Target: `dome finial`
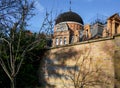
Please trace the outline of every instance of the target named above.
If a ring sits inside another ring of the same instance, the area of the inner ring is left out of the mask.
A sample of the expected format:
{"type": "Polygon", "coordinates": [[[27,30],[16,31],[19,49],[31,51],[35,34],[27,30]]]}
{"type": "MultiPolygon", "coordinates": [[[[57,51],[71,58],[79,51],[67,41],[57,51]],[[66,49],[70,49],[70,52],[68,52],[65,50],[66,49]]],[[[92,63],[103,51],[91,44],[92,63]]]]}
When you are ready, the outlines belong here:
{"type": "Polygon", "coordinates": [[[71,0],[69,2],[70,6],[69,10],[71,11],[71,0]]]}

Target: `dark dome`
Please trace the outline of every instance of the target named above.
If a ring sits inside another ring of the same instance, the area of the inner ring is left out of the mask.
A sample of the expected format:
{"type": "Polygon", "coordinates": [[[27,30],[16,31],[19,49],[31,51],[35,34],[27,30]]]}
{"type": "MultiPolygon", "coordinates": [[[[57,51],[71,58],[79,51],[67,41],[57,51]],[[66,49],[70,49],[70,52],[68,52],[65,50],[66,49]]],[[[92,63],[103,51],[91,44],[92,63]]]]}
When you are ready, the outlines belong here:
{"type": "Polygon", "coordinates": [[[83,24],[84,24],[82,19],[77,13],[70,11],[69,12],[65,12],[59,15],[56,20],[55,23],[56,24],[57,24],[61,22],[72,21],[77,22],[83,24]]]}

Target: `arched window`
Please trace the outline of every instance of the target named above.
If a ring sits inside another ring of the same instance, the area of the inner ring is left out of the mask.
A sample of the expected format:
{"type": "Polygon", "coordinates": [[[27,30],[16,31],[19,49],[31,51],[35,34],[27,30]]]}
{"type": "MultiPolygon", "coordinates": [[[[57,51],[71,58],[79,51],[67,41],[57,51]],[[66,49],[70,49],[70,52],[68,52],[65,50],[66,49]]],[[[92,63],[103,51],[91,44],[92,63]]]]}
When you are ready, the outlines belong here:
{"type": "Polygon", "coordinates": [[[119,24],[117,23],[115,23],[115,34],[119,33],[118,32],[119,24]]]}
{"type": "Polygon", "coordinates": [[[59,46],[59,41],[57,37],[55,41],[57,46],[58,44],[59,46]]]}
{"type": "Polygon", "coordinates": [[[62,37],[60,37],[60,45],[62,45],[62,37]]]}
{"type": "Polygon", "coordinates": [[[71,36],[71,42],[69,43],[74,43],[74,36],[71,36]]]}
{"type": "Polygon", "coordinates": [[[66,37],[64,37],[64,44],[67,44],[66,37]]]}
{"type": "Polygon", "coordinates": [[[88,37],[88,29],[87,29],[85,34],[86,36],[87,39],[88,37]]]}

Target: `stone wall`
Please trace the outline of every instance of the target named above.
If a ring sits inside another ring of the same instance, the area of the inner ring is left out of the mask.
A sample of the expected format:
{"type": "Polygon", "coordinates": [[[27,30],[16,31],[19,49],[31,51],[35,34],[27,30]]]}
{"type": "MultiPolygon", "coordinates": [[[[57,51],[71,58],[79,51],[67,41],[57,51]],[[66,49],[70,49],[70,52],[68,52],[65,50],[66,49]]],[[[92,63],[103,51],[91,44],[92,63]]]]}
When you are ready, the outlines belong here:
{"type": "Polygon", "coordinates": [[[116,86],[116,87],[119,86],[119,82],[114,80],[115,77],[118,81],[120,77],[119,73],[120,74],[119,70],[120,68],[119,63],[120,65],[120,57],[119,53],[120,53],[119,49],[120,43],[120,36],[118,35],[116,36],[107,38],[103,38],[99,39],[86,41],[70,45],[63,46],[51,48],[46,54],[45,59],[45,78],[48,85],[49,83],[49,88],[52,86],[51,88],[93,88],[114,88],[115,84],[116,86]]]}
{"type": "Polygon", "coordinates": [[[120,39],[119,35],[116,35],[115,40],[114,41],[116,45],[115,50],[114,61],[115,75],[115,88],[119,88],[120,86],[120,39]]]}

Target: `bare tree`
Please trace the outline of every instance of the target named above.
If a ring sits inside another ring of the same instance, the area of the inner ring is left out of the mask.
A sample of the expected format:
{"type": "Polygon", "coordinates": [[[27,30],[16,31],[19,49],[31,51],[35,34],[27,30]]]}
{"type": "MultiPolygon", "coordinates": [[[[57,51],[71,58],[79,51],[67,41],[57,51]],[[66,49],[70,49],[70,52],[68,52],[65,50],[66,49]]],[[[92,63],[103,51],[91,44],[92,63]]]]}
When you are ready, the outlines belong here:
{"type": "Polygon", "coordinates": [[[25,36],[24,33],[26,33],[25,30],[26,24],[27,26],[27,22],[33,15],[32,13],[34,2],[27,0],[1,0],[0,3],[0,36],[0,64],[3,69],[9,78],[11,82],[11,88],[15,88],[15,79],[17,74],[18,74],[24,59],[26,52],[32,49],[39,44],[40,40],[38,39],[34,41],[27,43],[27,39],[25,42],[23,41],[25,36]],[[26,44],[27,44],[28,45],[23,45],[26,44]]]}

